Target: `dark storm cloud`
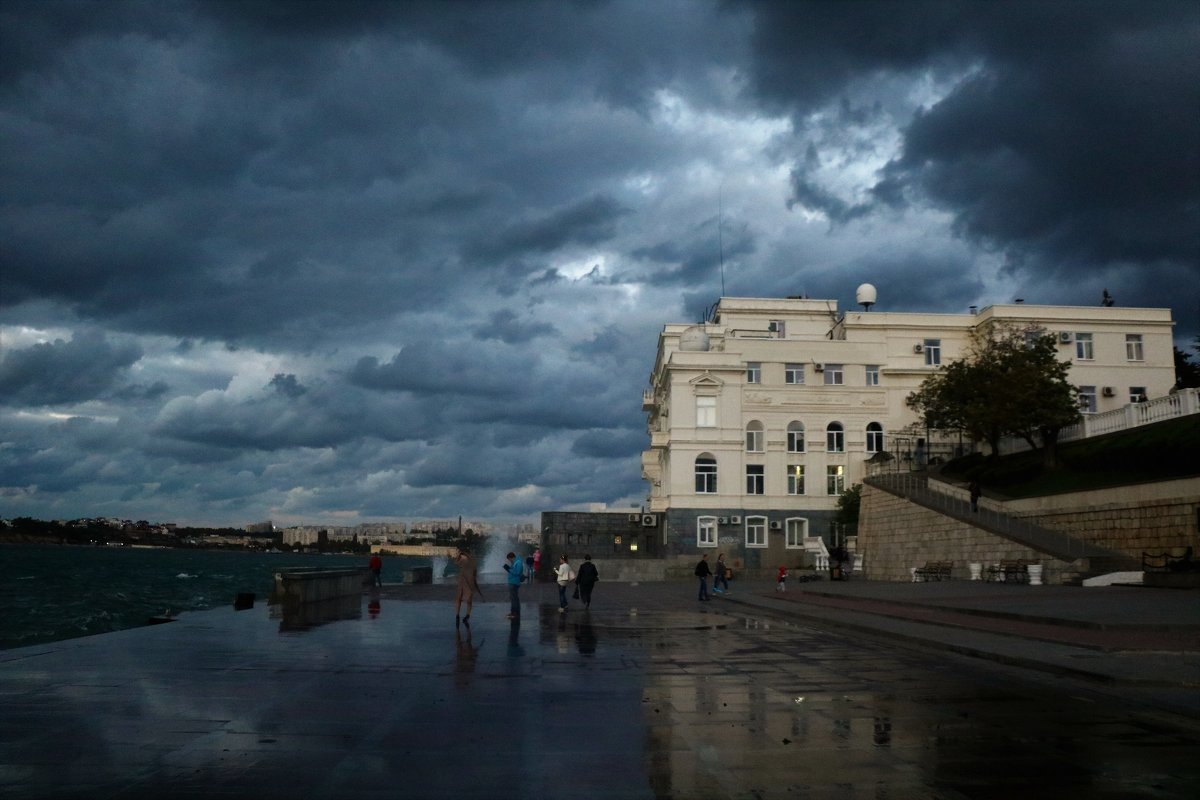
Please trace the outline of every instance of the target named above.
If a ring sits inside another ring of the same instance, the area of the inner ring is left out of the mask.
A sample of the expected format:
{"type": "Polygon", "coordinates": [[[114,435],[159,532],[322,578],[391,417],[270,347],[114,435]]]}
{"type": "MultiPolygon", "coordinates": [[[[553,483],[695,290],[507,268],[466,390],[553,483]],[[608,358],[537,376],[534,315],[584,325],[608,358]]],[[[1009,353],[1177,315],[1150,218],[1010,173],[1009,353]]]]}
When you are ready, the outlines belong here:
{"type": "Polygon", "coordinates": [[[493,313],[489,320],[475,329],[475,338],[483,340],[494,339],[509,344],[518,344],[528,342],[539,337],[552,335],[556,333],[554,326],[549,324],[529,321],[521,321],[516,313],[506,308],[493,313]]]}
{"type": "Polygon", "coordinates": [[[130,366],[141,358],[143,351],[138,345],[126,342],[112,344],[101,331],[77,332],[69,341],[59,340],[34,345],[25,349],[7,350],[0,364],[0,385],[4,386],[0,402],[9,405],[51,406],[90,400],[101,396],[117,386],[130,366]]]}
{"type": "Polygon", "coordinates": [[[519,354],[505,348],[482,343],[467,346],[431,341],[418,341],[407,345],[388,362],[382,363],[376,357],[362,357],[351,370],[348,379],[354,385],[373,390],[409,392],[419,394],[506,397],[516,394],[523,378],[529,374],[529,366],[519,354]]]}
{"type": "Polygon", "coordinates": [[[569,245],[591,245],[603,242],[613,237],[617,220],[628,212],[611,198],[596,196],[529,221],[516,223],[470,246],[466,252],[470,258],[486,261],[495,261],[532,253],[549,253],[569,245]]]}

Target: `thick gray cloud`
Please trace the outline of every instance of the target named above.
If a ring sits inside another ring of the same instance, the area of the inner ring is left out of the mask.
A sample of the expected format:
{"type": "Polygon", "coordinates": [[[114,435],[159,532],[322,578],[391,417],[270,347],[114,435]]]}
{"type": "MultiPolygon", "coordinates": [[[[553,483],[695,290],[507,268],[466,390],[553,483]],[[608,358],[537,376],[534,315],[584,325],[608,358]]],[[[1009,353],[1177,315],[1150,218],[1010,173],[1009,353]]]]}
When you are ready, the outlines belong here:
{"type": "Polygon", "coordinates": [[[1181,344],[1200,333],[1200,307],[1179,288],[1200,285],[1199,64],[1200,12],[1187,2],[632,2],[110,2],[9,0],[0,7],[0,387],[0,514],[63,517],[97,514],[227,524],[464,515],[528,521],[540,510],[601,501],[627,508],[644,500],[638,454],[647,441],[639,402],[663,323],[697,320],[720,295],[810,295],[851,303],[854,286],[868,279],[879,287],[881,309],[955,311],[1021,296],[1030,302],[1093,304],[1107,288],[1121,305],[1173,306],[1181,344]]]}

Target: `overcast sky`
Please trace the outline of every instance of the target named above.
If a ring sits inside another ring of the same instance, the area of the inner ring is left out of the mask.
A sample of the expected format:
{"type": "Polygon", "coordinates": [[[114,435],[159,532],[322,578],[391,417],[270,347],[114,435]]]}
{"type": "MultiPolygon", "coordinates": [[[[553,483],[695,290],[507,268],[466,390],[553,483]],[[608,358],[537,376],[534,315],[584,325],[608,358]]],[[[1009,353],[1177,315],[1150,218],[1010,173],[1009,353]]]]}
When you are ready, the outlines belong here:
{"type": "Polygon", "coordinates": [[[1001,301],[1098,305],[1106,288],[1121,306],[1172,307],[1180,346],[1200,334],[1200,5],[1193,2],[599,2],[69,2],[4,0],[0,23],[0,517],[112,516],[196,524],[333,523],[458,516],[514,521],[598,501],[620,509],[644,502],[639,453],[648,443],[640,402],[664,323],[697,321],[719,295],[833,297],[846,309],[864,280],[878,286],[879,310],[956,312],[1001,301]]]}

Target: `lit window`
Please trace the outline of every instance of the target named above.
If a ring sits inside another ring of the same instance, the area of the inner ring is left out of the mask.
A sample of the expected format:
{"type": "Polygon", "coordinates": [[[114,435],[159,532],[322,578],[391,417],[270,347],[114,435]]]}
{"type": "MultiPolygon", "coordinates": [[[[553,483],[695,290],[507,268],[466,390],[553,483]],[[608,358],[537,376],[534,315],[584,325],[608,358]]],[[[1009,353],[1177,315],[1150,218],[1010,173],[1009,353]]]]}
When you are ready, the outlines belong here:
{"type": "Polygon", "coordinates": [[[697,545],[700,547],[713,547],[717,546],[717,527],[718,521],[716,517],[699,517],[697,521],[697,545]]]}
{"type": "Polygon", "coordinates": [[[804,465],[789,465],[787,468],[787,493],[790,495],[801,495],[805,494],[805,480],[804,465]]]}
{"type": "Polygon", "coordinates": [[[1092,360],[1094,357],[1093,344],[1093,334],[1089,333],[1075,333],[1076,353],[1077,360],[1092,360]]]}
{"type": "Polygon", "coordinates": [[[785,547],[788,549],[799,549],[804,547],[804,540],[808,535],[808,520],[804,518],[791,518],[786,521],[786,530],[785,547]]]}
{"type": "Polygon", "coordinates": [[[696,427],[716,427],[716,397],[696,397],[696,427]]]}
{"type": "Polygon", "coordinates": [[[747,517],[746,522],[746,547],[767,547],[767,517],[747,517]]]}
{"type": "Polygon", "coordinates": [[[785,365],[785,383],[793,385],[803,385],[805,382],[805,370],[803,364],[790,363],[785,365]]]}
{"type": "Polygon", "coordinates": [[[884,450],[884,434],[882,424],[875,422],[867,424],[866,433],[866,452],[871,453],[877,453],[884,450]]]}
{"type": "Polygon", "coordinates": [[[925,361],[925,365],[930,366],[940,365],[941,361],[941,344],[940,339],[925,339],[923,346],[925,361]]]}
{"type": "Polygon", "coordinates": [[[836,422],[832,422],[827,427],[827,452],[844,452],[845,448],[844,429],[840,423],[836,422]]]}
{"type": "Polygon", "coordinates": [[[748,362],[746,369],[746,379],[747,383],[756,384],[761,382],[761,362],[748,362]]]}
{"type": "Polygon", "coordinates": [[[865,386],[876,386],[880,385],[880,367],[877,365],[867,365],[865,368],[865,386]]]}
{"type": "Polygon", "coordinates": [[[804,437],[805,431],[803,424],[794,420],[787,425],[787,448],[789,453],[803,453],[805,450],[805,441],[804,437]]]}
{"type": "Polygon", "coordinates": [[[1127,334],[1125,338],[1127,360],[1132,361],[1140,361],[1144,360],[1143,345],[1143,337],[1139,334],[1127,334]]]}
{"type": "Polygon", "coordinates": [[[1078,397],[1081,410],[1087,413],[1095,413],[1097,410],[1097,398],[1095,386],[1078,386],[1078,397]]]}
{"type": "Polygon", "coordinates": [[[843,364],[826,364],[824,371],[824,385],[843,385],[843,364]]]}
{"type": "Polygon", "coordinates": [[[696,458],[695,465],[695,487],[697,493],[717,493],[717,462],[712,456],[703,455],[696,458]]]}
{"type": "Polygon", "coordinates": [[[845,490],[845,469],[843,465],[829,465],[827,468],[827,494],[832,495],[841,495],[845,490]]]}
{"type": "Polygon", "coordinates": [[[1139,403],[1148,401],[1146,387],[1142,386],[1129,387],[1130,396],[1129,403],[1139,403]]]}
{"type": "Polygon", "coordinates": [[[746,452],[764,452],[764,428],[762,423],[758,421],[750,421],[745,430],[746,452]]]}
{"type": "Polygon", "coordinates": [[[746,494],[761,495],[765,493],[765,474],[763,465],[746,465],[746,494]]]}

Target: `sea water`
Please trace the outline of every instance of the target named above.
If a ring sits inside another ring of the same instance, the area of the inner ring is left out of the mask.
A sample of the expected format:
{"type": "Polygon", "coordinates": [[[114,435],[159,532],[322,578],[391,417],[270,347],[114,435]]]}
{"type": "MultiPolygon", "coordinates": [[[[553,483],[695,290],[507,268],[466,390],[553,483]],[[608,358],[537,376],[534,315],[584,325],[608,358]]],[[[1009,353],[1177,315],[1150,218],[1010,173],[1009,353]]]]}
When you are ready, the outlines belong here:
{"type": "MultiPolygon", "coordinates": [[[[284,567],[367,567],[367,555],[328,555],[162,548],[0,545],[0,650],[146,625],[151,617],[206,609],[231,604],[238,593],[251,592],[264,602],[274,587],[274,573],[284,567]]],[[[402,570],[432,565],[428,557],[384,556],[383,583],[401,582],[402,570]]]]}

